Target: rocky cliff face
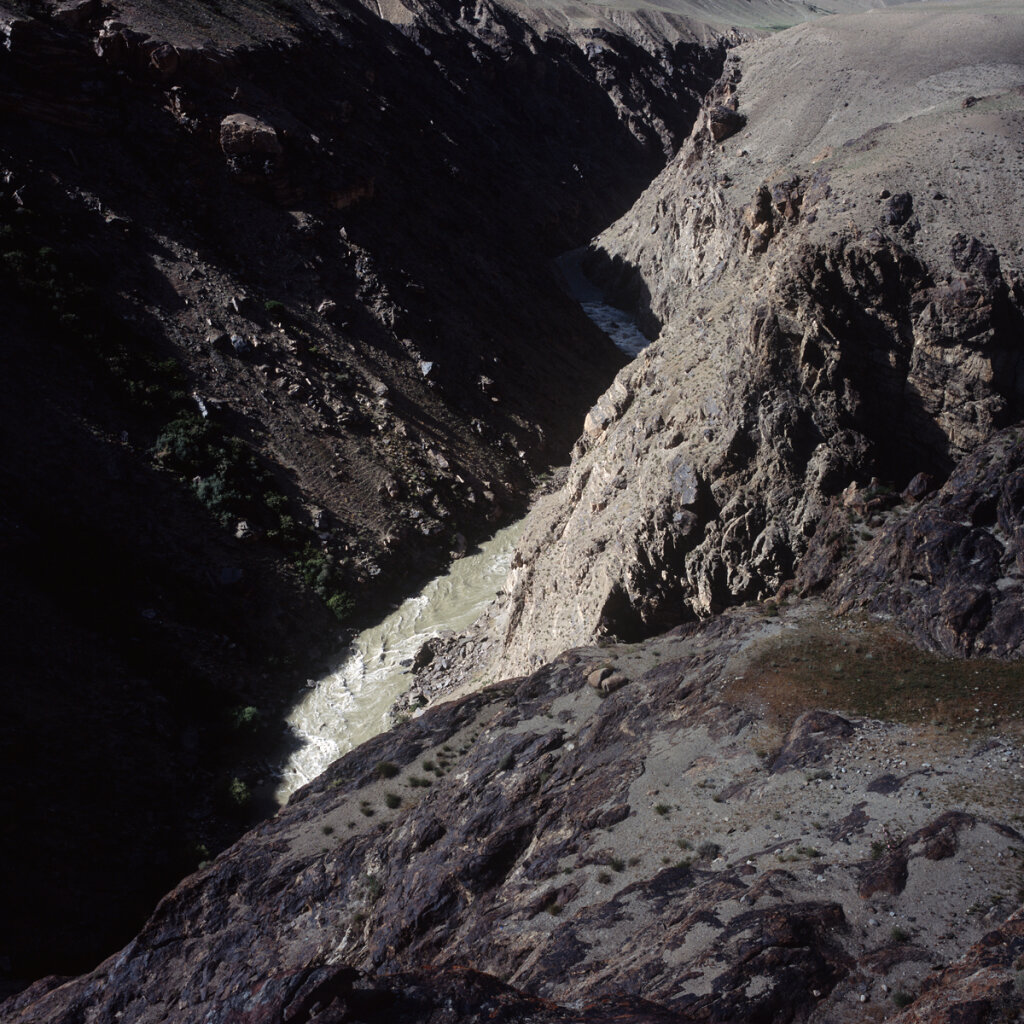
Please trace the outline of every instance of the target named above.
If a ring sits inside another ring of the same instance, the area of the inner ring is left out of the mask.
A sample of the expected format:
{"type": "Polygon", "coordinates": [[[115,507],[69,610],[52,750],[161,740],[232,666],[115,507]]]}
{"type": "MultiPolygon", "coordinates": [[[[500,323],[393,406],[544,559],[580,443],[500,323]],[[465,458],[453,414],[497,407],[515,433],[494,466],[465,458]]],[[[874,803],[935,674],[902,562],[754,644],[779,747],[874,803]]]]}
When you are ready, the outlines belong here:
{"type": "Polygon", "coordinates": [[[626,216],[593,242],[588,266],[617,302],[636,311],[654,341],[589,411],[566,483],[533,513],[515,560],[504,603],[486,629],[493,646],[477,670],[483,678],[536,665],[568,645],[603,635],[636,640],[677,622],[771,595],[794,572],[830,500],[853,483],[901,489],[921,471],[944,480],[957,460],[1022,413],[1022,258],[1016,181],[1020,172],[1021,65],[1016,11],[999,5],[968,13],[937,10],[921,21],[905,9],[877,14],[892,36],[872,58],[858,19],[817,22],[735,50],[688,143],[626,216]],[[856,86],[867,64],[878,77],[871,89],[856,86]],[[924,38],[935,42],[935,52],[915,49],[924,38]]]}
{"type": "MultiPolygon", "coordinates": [[[[1017,655],[1022,610],[1020,202],[1024,20],[1017,5],[996,1],[832,19],[737,49],[680,154],[627,216],[593,243],[589,269],[614,296],[633,305],[657,340],[590,409],[565,484],[535,511],[505,598],[474,638],[456,640],[431,666],[441,691],[475,673],[511,680],[424,713],[344,757],[288,805],[172,890],[131,943],[85,976],[43,978],[0,1008],[10,1022],[484,1020],[858,1022],[945,1021],[1020,1019],[1022,715],[1020,666],[926,655],[904,635],[949,653],[1017,655]]],[[[356,506],[250,515],[247,530],[287,532],[283,515],[307,516],[328,561],[370,536],[335,524],[414,522],[413,535],[449,539],[433,525],[501,500],[490,473],[528,474],[531,404],[559,391],[516,348],[538,323],[516,304],[528,292],[548,318],[568,308],[537,262],[515,266],[539,223],[548,255],[610,197],[596,184],[568,214],[568,141],[591,159],[588,182],[620,166],[594,131],[615,125],[624,163],[672,144],[668,116],[624,86],[627,69],[680,60],[658,18],[613,41],[547,12],[524,22],[504,9],[382,4],[377,15],[312,5],[211,6],[202,30],[222,32],[233,57],[206,46],[174,6],[127,5],[120,24],[86,2],[62,6],[41,29],[18,6],[5,59],[12,81],[46,53],[78,75],[94,65],[65,32],[91,41],[106,70],[85,75],[139,134],[127,167],[139,173],[146,144],[177,139],[191,169],[137,180],[183,191],[155,230],[117,212],[118,170],[86,133],[109,131],[47,92],[48,77],[18,79],[10,110],[33,117],[51,172],[16,151],[5,194],[19,286],[11,322],[23,361],[10,405],[47,440],[14,461],[23,501],[7,514],[18,581],[32,582],[36,555],[67,520],[41,501],[67,438],[90,432],[77,473],[101,467],[130,494],[159,494],[179,521],[180,479],[196,457],[195,496],[211,498],[216,466],[261,428],[275,438],[231,485],[293,467],[304,496],[332,474],[312,435],[344,448],[356,506]],[[163,295],[175,353],[197,349],[184,377],[221,433],[187,424],[164,436],[166,405],[147,370],[134,383],[156,409],[146,413],[122,395],[101,417],[71,384],[101,379],[89,351],[62,338],[59,361],[33,343],[48,295],[67,331],[98,311],[96,278],[69,278],[42,240],[93,223],[83,250],[124,276],[134,265],[106,232],[142,237],[147,269],[107,292],[115,320],[148,324],[163,295]],[[478,209],[464,173],[469,164],[503,204],[477,238],[459,226],[478,209]],[[505,358],[506,377],[483,372],[476,317],[501,313],[485,351],[505,358]],[[195,182],[215,165],[220,189],[201,215],[187,216],[195,182]],[[433,138],[427,205],[410,129],[433,138]],[[422,246],[426,236],[466,258],[442,273],[422,246]],[[482,437],[454,451],[445,431],[473,416],[482,437]],[[73,192],[61,176],[77,162],[97,176],[91,191],[73,192]],[[348,405],[325,385],[331,372],[352,386],[348,405]],[[522,128],[519,100],[536,97],[537,120],[522,128]],[[530,137],[519,163],[497,141],[530,137]],[[505,429],[511,440],[488,455],[489,429],[505,429]],[[38,218],[33,190],[59,215],[38,218]],[[284,379],[248,392],[236,380],[284,379]],[[308,124],[296,95],[315,95],[308,124]],[[160,103],[164,129],[143,130],[160,103]],[[77,123],[74,146],[53,142],[77,123]],[[538,168],[564,171],[556,188],[538,168]]],[[[188,574],[218,528],[196,507],[171,536],[186,560],[170,586],[166,561],[102,582],[107,539],[71,565],[89,580],[59,606],[88,662],[101,635],[118,657],[151,649],[139,617],[212,671],[225,663],[196,619],[230,611],[234,572],[191,588],[188,574]]],[[[154,712],[140,720],[201,789],[214,779],[173,678],[196,664],[168,661],[154,712]]],[[[78,902],[61,892],[36,915],[28,886],[10,934],[76,952],[106,893],[78,902]]],[[[229,515],[224,562],[260,594],[281,595],[279,569],[229,515]]],[[[110,834],[103,877],[137,885],[153,840],[118,846],[146,814],[110,834]]],[[[56,874],[23,837],[55,803],[21,786],[19,878],[56,874]]],[[[98,737],[109,736],[126,674],[110,655],[111,690],[89,679],[98,737]]],[[[112,753],[131,767],[129,808],[165,798],[127,741],[112,753]]],[[[312,619],[295,595],[272,631],[254,614],[252,648],[312,619]]],[[[132,503],[114,487],[88,524],[117,533],[132,503]]],[[[117,551],[152,553],[168,534],[125,526],[117,551]]],[[[72,657],[45,674],[28,658],[25,680],[59,697],[72,657]]],[[[245,712],[245,666],[215,706],[245,712]]],[[[25,685],[15,705],[23,738],[40,704],[25,685]]],[[[14,622],[28,629],[49,592],[32,588],[14,622]]],[[[595,379],[569,344],[564,369],[595,379]]],[[[388,559],[354,554],[366,580],[388,559]]],[[[74,704],[56,738],[71,749],[74,704]]],[[[66,783],[73,803],[96,774],[66,783]]],[[[566,311],[567,339],[588,329],[566,311]]]]}
{"type": "Polygon", "coordinates": [[[238,832],[270,767],[259,753],[279,743],[268,723],[339,638],[338,618],[379,607],[523,502],[535,472],[569,448],[584,411],[622,359],[562,292],[547,260],[619,214],[689,130],[700,95],[720,67],[722,42],[669,16],[555,25],[498,6],[326,4],[87,2],[3,4],[1,49],[0,274],[5,297],[3,606],[10,637],[4,723],[7,874],[21,878],[0,943],[16,972],[82,968],[126,939],[160,891],[238,832]]]}

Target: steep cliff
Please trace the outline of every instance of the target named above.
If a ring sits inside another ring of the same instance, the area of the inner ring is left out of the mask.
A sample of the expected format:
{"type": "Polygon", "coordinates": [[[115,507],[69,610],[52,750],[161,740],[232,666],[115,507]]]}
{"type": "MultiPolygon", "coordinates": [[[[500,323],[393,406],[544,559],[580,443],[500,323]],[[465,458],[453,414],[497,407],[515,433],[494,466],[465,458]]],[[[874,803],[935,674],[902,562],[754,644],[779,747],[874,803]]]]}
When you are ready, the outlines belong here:
{"type": "Polygon", "coordinates": [[[1020,203],[1022,84],[1020,9],[995,2],[970,8],[903,8],[809,24],[735,49],[688,143],[625,217],[593,242],[586,267],[617,303],[635,310],[655,342],[626,369],[588,414],[566,482],[531,514],[501,606],[483,631],[490,648],[467,672],[485,678],[538,665],[565,647],[604,635],[631,641],[735,604],[769,597],[793,574],[829,502],[852,484],[899,491],[919,472],[944,480],[958,459],[1024,413],[1022,208],[1020,203]]]}
{"type": "Polygon", "coordinates": [[[21,880],[4,901],[0,957],[16,974],[84,968],[128,938],[162,891],[244,828],[278,746],[274,716],[340,640],[338,619],[379,609],[524,501],[534,473],[569,449],[584,411],[621,364],[621,357],[563,293],[547,262],[621,212],[689,131],[701,94],[719,70],[723,42],[669,14],[551,25],[499,6],[424,2],[378,12],[376,4],[86,2],[3,4],[0,56],[0,277],[4,298],[2,573],[0,596],[7,636],[3,721],[4,875],[21,880]]]}

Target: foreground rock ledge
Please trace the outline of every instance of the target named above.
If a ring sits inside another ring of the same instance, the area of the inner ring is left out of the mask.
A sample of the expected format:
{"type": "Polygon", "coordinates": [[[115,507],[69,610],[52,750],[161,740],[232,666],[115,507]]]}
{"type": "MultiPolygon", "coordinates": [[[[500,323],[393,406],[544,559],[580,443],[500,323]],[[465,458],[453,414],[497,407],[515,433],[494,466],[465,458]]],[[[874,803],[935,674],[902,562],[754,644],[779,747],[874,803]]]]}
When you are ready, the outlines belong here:
{"type": "Polygon", "coordinates": [[[820,709],[786,720],[732,694],[733,680],[755,673],[766,644],[813,629],[832,631],[838,649],[856,630],[807,602],[771,618],[747,608],[642,644],[573,650],[537,672],[434,709],[350,753],[294,797],[288,806],[169,894],[131,945],[82,979],[42,981],[0,1009],[5,1022],[138,1021],[352,1021],[376,1019],[431,1021],[484,1018],[500,1010],[506,1020],[871,1021],[927,988],[928,1006],[979,998],[993,1004],[1007,992],[1021,939],[1020,916],[1002,925],[1021,883],[1024,838],[1012,823],[1024,784],[1021,746],[997,732],[981,743],[820,709]],[[998,926],[1003,937],[985,949],[985,985],[966,982],[967,969],[951,966],[935,983],[932,965],[953,963],[998,926]],[[609,668],[626,682],[605,697],[587,680],[609,668]]]}

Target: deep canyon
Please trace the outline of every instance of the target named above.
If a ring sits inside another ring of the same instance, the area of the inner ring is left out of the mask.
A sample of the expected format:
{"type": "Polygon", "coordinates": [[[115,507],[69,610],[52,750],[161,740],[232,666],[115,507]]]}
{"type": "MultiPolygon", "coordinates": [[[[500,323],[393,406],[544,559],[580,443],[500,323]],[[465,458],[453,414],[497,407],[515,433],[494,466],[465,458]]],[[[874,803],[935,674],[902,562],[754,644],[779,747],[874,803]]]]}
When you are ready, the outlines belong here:
{"type": "Polygon", "coordinates": [[[587,4],[431,0],[7,1],[0,4],[0,279],[5,297],[2,521],[4,878],[0,939],[4,1021],[878,1021],[1019,1021],[1024,983],[1024,15],[1010,0],[818,7],[798,0],[587,4]],[[285,720],[356,635],[530,506],[499,592],[480,617],[395,658],[410,685],[389,730],[350,750],[275,810],[273,791],[303,738],[285,720]],[[634,316],[650,342],[629,359],[586,315],[565,277],[634,316]]]}

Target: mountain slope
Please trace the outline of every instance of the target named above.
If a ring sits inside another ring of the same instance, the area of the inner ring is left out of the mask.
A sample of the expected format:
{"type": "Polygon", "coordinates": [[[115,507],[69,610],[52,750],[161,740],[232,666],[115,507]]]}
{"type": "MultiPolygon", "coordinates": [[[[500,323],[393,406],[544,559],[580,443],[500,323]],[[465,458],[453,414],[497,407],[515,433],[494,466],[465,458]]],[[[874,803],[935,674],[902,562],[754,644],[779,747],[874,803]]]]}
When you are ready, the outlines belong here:
{"type": "MultiPolygon", "coordinates": [[[[268,820],[168,894],[134,940],[89,975],[42,979],[0,1010],[10,1021],[228,1021],[543,1020],[854,1022],[888,1019],[943,1021],[1020,1019],[1021,761],[1021,665],[962,659],[978,651],[1018,654],[1024,573],[1019,175],[1024,21],[1017,5],[927,5],[824,21],[737,49],[688,143],[633,210],[593,244],[591,271],[661,333],[591,410],[564,487],[537,508],[505,602],[492,617],[490,679],[547,665],[423,714],[347,755],[268,820]],[[922,653],[891,625],[833,613],[835,605],[881,613],[959,660],[922,653]]],[[[435,668],[441,688],[461,680],[435,668]]]]}
{"type": "Polygon", "coordinates": [[[1021,248],[1022,23],[1015,4],[983,3],[969,8],[938,3],[824,20],[736,49],[690,141],[624,218],[594,241],[586,268],[621,306],[634,309],[656,341],[621,374],[589,414],[565,485],[532,512],[502,604],[484,630],[494,642],[476,673],[482,678],[535,666],[570,645],[604,635],[632,640],[743,601],[768,597],[793,573],[830,501],[854,483],[900,490],[919,472],[942,481],[957,461],[997,429],[1020,421],[1024,408],[1021,346],[1024,258],[1021,248]]]}
{"type": "Polygon", "coordinates": [[[720,41],[605,26],[592,56],[568,30],[538,29],[502,7],[472,16],[454,3],[412,4],[398,26],[357,4],[125,2],[2,5],[0,201],[0,280],[4,294],[3,495],[4,574],[0,599],[10,631],[4,687],[5,874],[20,881],[5,903],[0,952],[16,977],[84,968],[127,939],[166,887],[236,835],[261,811],[253,797],[289,743],[277,724],[289,698],[342,642],[338,618],[378,611],[525,501],[534,474],[568,450],[585,409],[622,359],[563,292],[547,261],[621,212],[684,135],[723,54],[720,41]]]}

